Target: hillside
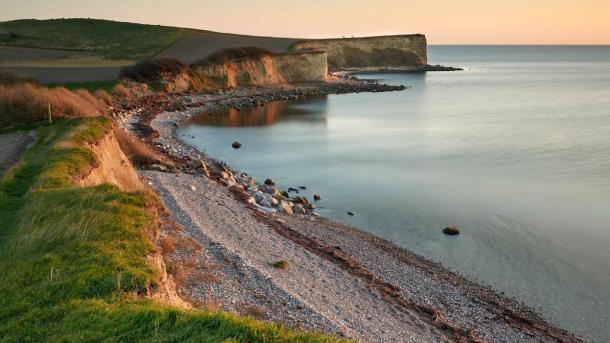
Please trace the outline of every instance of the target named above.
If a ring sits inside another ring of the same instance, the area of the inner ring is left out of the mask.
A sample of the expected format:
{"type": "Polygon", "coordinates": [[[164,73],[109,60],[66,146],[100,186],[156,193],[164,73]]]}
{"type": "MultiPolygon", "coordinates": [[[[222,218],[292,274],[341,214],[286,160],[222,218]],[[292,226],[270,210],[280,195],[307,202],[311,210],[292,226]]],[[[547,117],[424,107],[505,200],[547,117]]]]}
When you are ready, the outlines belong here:
{"type": "Polygon", "coordinates": [[[166,48],[181,38],[190,34],[189,30],[185,29],[152,25],[148,25],[101,20],[87,19],[65,19],[39,20],[27,19],[0,23],[0,45],[19,47],[61,50],[71,50],[77,55],[89,56],[93,55],[109,59],[116,59],[137,60],[152,57],[166,48]]]}
{"type": "Polygon", "coordinates": [[[159,257],[161,249],[156,242],[160,216],[160,203],[151,192],[130,192],[129,183],[142,187],[133,169],[118,146],[109,120],[101,118],[63,120],[51,125],[41,124],[36,130],[38,138],[15,168],[0,180],[0,273],[0,341],[7,342],[77,341],[108,341],[131,342],[153,341],[242,342],[337,342],[331,337],[294,331],[284,326],[266,323],[214,310],[192,308],[175,299],[171,282],[159,257]],[[101,170],[104,178],[90,178],[101,170]],[[127,178],[117,178],[117,171],[127,178]]]}

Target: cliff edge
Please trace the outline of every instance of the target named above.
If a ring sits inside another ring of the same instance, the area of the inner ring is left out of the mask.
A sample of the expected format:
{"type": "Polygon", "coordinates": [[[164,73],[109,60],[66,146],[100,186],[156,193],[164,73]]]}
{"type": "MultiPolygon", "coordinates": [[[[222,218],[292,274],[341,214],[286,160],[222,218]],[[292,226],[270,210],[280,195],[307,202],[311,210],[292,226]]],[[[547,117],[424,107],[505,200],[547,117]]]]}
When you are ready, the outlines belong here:
{"type": "Polygon", "coordinates": [[[292,45],[291,51],[326,51],[328,55],[328,61],[329,67],[337,69],[353,69],[374,67],[378,68],[397,67],[422,67],[427,65],[427,43],[425,35],[419,34],[407,35],[381,36],[356,38],[328,39],[300,41],[292,45]]]}

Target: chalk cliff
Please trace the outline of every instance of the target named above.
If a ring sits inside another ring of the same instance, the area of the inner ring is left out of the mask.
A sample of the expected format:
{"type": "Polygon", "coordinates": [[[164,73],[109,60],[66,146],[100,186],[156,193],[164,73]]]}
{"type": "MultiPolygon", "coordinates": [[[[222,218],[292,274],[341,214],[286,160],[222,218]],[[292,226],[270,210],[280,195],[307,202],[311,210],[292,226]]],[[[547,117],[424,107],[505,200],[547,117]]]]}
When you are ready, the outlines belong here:
{"type": "Polygon", "coordinates": [[[283,54],[272,53],[256,56],[193,64],[192,68],[197,75],[211,81],[216,87],[261,86],[288,84],[295,84],[313,82],[324,82],[327,78],[328,70],[327,53],[318,51],[310,51],[306,52],[295,52],[283,54]]]}
{"type": "Polygon", "coordinates": [[[342,69],[353,69],[373,67],[381,68],[386,67],[418,67],[427,65],[427,47],[426,36],[419,34],[405,35],[354,38],[309,40],[297,42],[291,47],[291,51],[326,51],[328,55],[328,63],[331,68],[342,69]]]}

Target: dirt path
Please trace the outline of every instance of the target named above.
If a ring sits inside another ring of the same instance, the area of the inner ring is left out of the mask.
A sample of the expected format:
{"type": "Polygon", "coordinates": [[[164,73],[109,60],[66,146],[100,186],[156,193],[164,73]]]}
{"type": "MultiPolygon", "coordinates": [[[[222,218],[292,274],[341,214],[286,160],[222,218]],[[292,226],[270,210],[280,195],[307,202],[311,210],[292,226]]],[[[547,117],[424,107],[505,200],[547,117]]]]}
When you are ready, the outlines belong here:
{"type": "Polygon", "coordinates": [[[0,134],[0,177],[2,177],[7,170],[18,160],[29,144],[33,141],[34,137],[33,134],[26,132],[16,132],[14,133],[0,134]]]}

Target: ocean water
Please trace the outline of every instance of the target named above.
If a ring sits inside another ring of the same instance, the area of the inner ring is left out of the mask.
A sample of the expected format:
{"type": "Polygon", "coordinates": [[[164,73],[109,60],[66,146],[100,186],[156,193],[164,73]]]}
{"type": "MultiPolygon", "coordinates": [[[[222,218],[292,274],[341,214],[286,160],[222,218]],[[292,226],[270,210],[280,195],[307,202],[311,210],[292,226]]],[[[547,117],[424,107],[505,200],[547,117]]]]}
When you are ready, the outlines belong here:
{"type": "Polygon", "coordinates": [[[464,67],[466,71],[417,74],[386,74],[361,76],[412,87],[403,92],[335,95],[303,101],[272,103],[260,109],[201,114],[179,130],[181,134],[196,136],[191,141],[201,150],[259,178],[274,177],[281,188],[307,186],[306,195],[321,194],[319,214],[372,232],[530,305],[555,324],[597,342],[610,342],[610,47],[564,46],[430,46],[430,63],[464,67]],[[442,235],[442,229],[451,224],[460,226],[463,234],[453,237],[442,235]],[[241,150],[233,150],[230,144],[236,139],[244,143],[241,150]]]}

